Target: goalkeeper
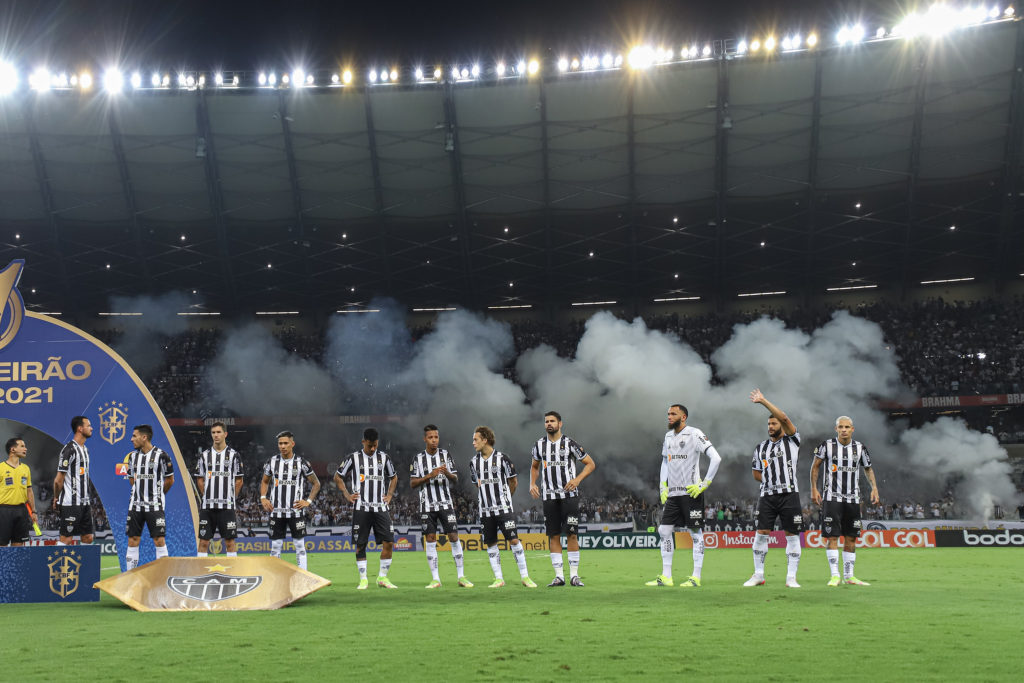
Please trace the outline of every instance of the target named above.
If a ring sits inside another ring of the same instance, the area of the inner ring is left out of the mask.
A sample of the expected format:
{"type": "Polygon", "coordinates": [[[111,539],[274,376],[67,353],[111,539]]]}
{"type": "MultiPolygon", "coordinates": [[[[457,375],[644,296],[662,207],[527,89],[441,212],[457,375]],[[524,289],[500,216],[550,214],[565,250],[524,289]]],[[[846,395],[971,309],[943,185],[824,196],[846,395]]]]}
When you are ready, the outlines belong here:
{"type": "Polygon", "coordinates": [[[687,425],[688,410],[682,404],[673,404],[668,410],[668,430],[664,439],[660,477],[660,499],[665,505],[658,529],[661,539],[662,573],[645,585],[652,586],[673,586],[672,567],[674,548],[674,528],[688,527],[693,540],[693,572],[686,581],[680,583],[680,587],[700,587],[704,552],[703,534],[704,502],[704,491],[709,487],[719,468],[721,457],[701,429],[687,425]],[[703,453],[710,459],[706,478],[702,480],[699,471],[699,457],[703,453]]]}

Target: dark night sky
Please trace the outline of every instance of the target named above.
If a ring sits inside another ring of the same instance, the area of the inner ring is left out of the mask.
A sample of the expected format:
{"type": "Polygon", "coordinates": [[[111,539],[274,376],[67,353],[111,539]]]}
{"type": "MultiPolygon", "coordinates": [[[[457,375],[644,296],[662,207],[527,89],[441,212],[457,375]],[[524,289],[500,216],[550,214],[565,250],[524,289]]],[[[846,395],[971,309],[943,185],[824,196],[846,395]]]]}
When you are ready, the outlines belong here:
{"type": "Polygon", "coordinates": [[[590,47],[625,47],[641,36],[676,41],[738,37],[750,31],[776,26],[781,30],[816,27],[831,30],[841,22],[862,17],[869,26],[892,21],[901,14],[898,3],[879,0],[830,1],[824,0],[719,0],[657,1],[569,0],[493,2],[416,2],[385,0],[357,3],[346,1],[239,2],[180,0],[7,0],[0,3],[0,57],[24,68],[45,64],[54,69],[106,64],[115,59],[129,67],[254,69],[279,64],[331,68],[341,60],[363,63],[376,59],[418,60],[486,59],[524,50],[536,55],[590,47]]]}

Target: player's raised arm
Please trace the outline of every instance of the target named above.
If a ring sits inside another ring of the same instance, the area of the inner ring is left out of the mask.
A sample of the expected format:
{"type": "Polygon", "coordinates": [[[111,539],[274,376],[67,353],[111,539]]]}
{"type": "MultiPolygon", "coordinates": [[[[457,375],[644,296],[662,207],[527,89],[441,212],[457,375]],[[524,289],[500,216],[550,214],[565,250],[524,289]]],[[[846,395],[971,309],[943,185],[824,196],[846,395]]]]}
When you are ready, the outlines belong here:
{"type": "Polygon", "coordinates": [[[756,403],[760,403],[768,409],[772,416],[779,420],[783,428],[784,433],[788,436],[792,436],[797,432],[796,427],[787,414],[768,400],[759,389],[754,389],[750,395],[750,400],[756,403]]]}

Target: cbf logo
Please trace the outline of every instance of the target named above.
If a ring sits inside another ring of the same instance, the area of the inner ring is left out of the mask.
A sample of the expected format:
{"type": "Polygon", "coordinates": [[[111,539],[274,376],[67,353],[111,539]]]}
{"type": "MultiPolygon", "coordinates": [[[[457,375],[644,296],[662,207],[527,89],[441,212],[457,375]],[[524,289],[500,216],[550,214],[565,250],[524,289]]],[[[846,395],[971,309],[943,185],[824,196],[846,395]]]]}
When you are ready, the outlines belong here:
{"type": "Polygon", "coordinates": [[[204,602],[217,602],[234,598],[255,590],[262,582],[262,576],[233,576],[222,573],[231,568],[217,564],[208,568],[213,573],[197,576],[170,576],[167,580],[168,587],[176,593],[185,597],[204,602]]]}
{"type": "Polygon", "coordinates": [[[4,348],[14,340],[20,328],[24,314],[24,302],[17,287],[24,265],[24,260],[19,259],[13,261],[0,272],[0,304],[2,308],[0,312],[0,349],[4,348]]]}
{"type": "Polygon", "coordinates": [[[127,412],[123,403],[113,401],[109,401],[101,406],[99,410],[100,426],[100,433],[102,438],[113,446],[126,436],[127,412]]]}
{"type": "Polygon", "coordinates": [[[79,586],[79,578],[81,567],[81,555],[72,551],[65,551],[56,555],[52,555],[48,557],[49,562],[47,566],[49,571],[49,587],[52,592],[63,599],[76,592],[79,586]]]}

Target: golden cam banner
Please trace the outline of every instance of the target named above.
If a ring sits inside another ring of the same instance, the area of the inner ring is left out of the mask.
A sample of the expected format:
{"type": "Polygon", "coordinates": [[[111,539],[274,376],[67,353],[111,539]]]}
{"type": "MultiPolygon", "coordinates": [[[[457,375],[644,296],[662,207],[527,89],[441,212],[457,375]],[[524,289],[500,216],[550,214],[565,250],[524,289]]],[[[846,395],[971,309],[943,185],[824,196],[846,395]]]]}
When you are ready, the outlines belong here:
{"type": "Polygon", "coordinates": [[[266,556],[228,558],[166,557],[96,583],[96,587],[138,611],[204,611],[271,610],[288,605],[331,583],[327,580],[280,559],[266,556]]]}

